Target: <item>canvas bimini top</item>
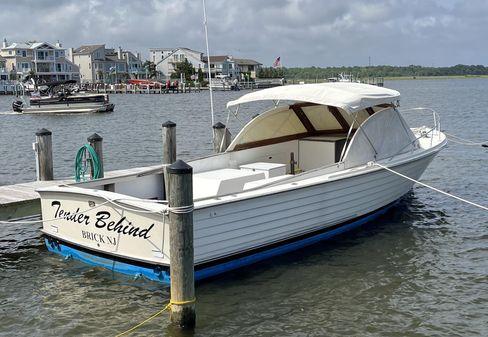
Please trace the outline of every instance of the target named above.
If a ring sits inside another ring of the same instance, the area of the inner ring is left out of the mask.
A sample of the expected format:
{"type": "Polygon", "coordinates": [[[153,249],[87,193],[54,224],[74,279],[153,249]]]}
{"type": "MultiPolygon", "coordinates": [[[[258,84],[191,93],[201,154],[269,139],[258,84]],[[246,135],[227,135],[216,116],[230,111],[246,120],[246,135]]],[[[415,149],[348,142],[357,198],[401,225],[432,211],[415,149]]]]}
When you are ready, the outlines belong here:
{"type": "Polygon", "coordinates": [[[348,113],[353,114],[358,111],[374,106],[382,104],[391,104],[395,105],[400,98],[400,93],[395,90],[365,84],[353,83],[336,82],[334,83],[328,83],[297,85],[290,85],[271,88],[253,92],[245,95],[236,100],[231,101],[227,103],[227,108],[245,103],[268,100],[277,101],[287,101],[306,102],[337,107],[342,109],[348,113]]]}

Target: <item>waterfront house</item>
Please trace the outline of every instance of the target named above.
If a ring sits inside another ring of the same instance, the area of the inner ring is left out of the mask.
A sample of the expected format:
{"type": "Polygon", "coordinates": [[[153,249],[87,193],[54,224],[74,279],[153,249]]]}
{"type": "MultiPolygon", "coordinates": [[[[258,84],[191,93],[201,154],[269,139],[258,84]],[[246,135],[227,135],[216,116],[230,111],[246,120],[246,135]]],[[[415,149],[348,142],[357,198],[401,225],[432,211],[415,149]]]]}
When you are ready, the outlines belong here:
{"type": "Polygon", "coordinates": [[[130,78],[140,78],[145,72],[142,62],[139,54],[135,55],[129,51],[124,51],[120,46],[118,49],[110,48],[106,48],[104,44],[98,45],[85,45],[75,49],[70,52],[72,61],[79,66],[82,83],[119,83],[125,81],[130,78]]]}
{"type": "Polygon", "coordinates": [[[262,64],[254,60],[250,59],[240,59],[234,58],[234,61],[238,68],[240,73],[240,79],[244,81],[252,79],[256,79],[256,75],[259,68],[260,69],[262,65],[262,64]]]}
{"type": "Polygon", "coordinates": [[[155,64],[161,63],[160,62],[171,54],[178,48],[150,48],[149,51],[149,60],[155,64]]]}
{"type": "MultiPolygon", "coordinates": [[[[261,66],[262,64],[256,61],[249,59],[243,59],[235,58],[230,55],[224,55],[222,56],[210,56],[210,69],[212,78],[219,77],[226,77],[232,79],[236,78],[242,81],[246,80],[255,79],[257,71],[261,66]]],[[[203,57],[204,61],[207,62],[207,57],[203,57]]],[[[207,73],[207,67],[205,67],[205,73],[207,73]]]]}
{"type": "Polygon", "coordinates": [[[53,45],[47,42],[34,42],[36,41],[18,43],[16,42],[9,44],[5,38],[0,51],[0,56],[4,58],[6,71],[13,75],[10,76],[23,81],[27,76],[35,76],[40,81],[51,81],[58,80],[79,79],[79,72],[78,67],[66,58],[66,51],[59,42],[53,45]]]}
{"type": "Polygon", "coordinates": [[[205,64],[202,58],[203,54],[204,53],[186,48],[178,48],[174,49],[164,48],[154,48],[150,50],[150,56],[151,60],[160,60],[155,62],[156,66],[156,70],[161,74],[163,78],[170,78],[175,72],[176,64],[187,61],[190,62],[197,73],[199,68],[200,69],[204,70],[205,64]]]}

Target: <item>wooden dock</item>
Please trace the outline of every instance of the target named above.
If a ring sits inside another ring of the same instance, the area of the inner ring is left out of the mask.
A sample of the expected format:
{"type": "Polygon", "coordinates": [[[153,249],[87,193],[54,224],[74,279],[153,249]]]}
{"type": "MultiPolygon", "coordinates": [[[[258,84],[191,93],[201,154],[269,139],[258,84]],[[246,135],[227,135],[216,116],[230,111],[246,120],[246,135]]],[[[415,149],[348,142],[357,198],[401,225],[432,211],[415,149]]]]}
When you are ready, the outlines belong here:
{"type": "MultiPolygon", "coordinates": [[[[35,190],[39,188],[67,184],[77,184],[72,176],[68,178],[46,181],[42,181],[28,182],[11,185],[0,186],[0,220],[7,220],[40,214],[40,202],[39,195],[35,190]]],[[[110,183],[111,179],[115,180],[128,175],[140,173],[157,169],[162,166],[158,165],[159,166],[143,167],[105,172],[105,177],[110,179],[104,179],[104,184],[110,183]]],[[[80,183],[87,187],[98,187],[101,185],[96,180],[80,183]]]]}

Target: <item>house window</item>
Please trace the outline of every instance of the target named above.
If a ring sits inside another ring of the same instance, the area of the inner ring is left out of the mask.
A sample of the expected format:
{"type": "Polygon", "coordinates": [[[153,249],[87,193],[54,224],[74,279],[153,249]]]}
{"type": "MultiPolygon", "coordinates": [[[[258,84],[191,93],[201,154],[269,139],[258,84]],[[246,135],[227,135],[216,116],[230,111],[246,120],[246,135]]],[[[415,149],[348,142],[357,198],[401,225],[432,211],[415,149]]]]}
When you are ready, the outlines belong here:
{"type": "Polygon", "coordinates": [[[22,52],[22,57],[26,57],[27,55],[27,53],[24,49],[22,52]]]}
{"type": "Polygon", "coordinates": [[[60,63],[58,63],[57,62],[56,67],[57,72],[61,72],[62,71],[62,67],[60,63]]]}

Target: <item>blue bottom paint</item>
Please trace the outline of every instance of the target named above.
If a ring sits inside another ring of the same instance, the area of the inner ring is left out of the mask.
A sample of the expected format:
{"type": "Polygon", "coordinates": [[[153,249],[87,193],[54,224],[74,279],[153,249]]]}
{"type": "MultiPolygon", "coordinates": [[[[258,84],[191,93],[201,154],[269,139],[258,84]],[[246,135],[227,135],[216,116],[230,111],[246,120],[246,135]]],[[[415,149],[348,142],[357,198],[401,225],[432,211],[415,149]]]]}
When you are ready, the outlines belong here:
{"type": "Polygon", "coordinates": [[[56,239],[45,238],[45,242],[48,250],[68,258],[72,258],[88,264],[102,267],[110,270],[116,272],[128,275],[138,276],[142,276],[148,279],[166,283],[170,283],[169,273],[162,268],[155,266],[153,268],[140,266],[116,260],[115,258],[103,257],[92,253],[88,253],[64,244],[56,242],[56,239]]]}
{"type": "MultiPolygon", "coordinates": [[[[390,204],[382,209],[354,221],[345,224],[335,229],[279,246],[225,262],[201,269],[195,270],[195,280],[201,280],[210,277],[235,269],[249,265],[302,248],[333,237],[354,229],[371,221],[387,212],[394,204],[390,204]]],[[[91,265],[100,266],[119,273],[130,275],[141,275],[148,279],[166,283],[170,283],[170,277],[168,268],[160,267],[156,266],[152,267],[147,267],[135,265],[128,262],[122,262],[115,259],[116,258],[103,257],[74,248],[58,242],[50,238],[46,238],[45,242],[49,251],[84,262],[91,265]]]]}

